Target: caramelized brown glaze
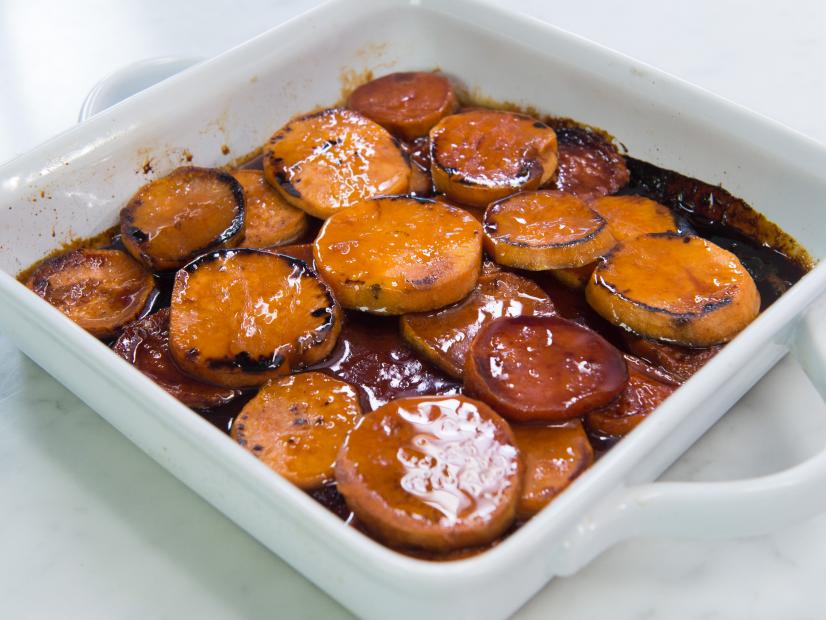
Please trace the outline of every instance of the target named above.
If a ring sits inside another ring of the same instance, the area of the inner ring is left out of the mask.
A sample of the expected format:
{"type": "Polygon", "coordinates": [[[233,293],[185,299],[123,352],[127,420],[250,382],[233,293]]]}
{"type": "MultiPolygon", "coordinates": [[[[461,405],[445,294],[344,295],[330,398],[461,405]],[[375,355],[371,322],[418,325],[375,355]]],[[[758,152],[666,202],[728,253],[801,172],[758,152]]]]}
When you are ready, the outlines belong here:
{"type": "Polygon", "coordinates": [[[389,544],[442,551],[486,544],[504,532],[513,521],[521,487],[522,466],[509,425],[485,404],[461,396],[412,398],[396,400],[364,417],[346,440],[337,460],[336,474],[339,490],[360,521],[371,533],[389,544]]]}
{"type": "Polygon", "coordinates": [[[314,367],[359,387],[363,393],[365,410],[373,410],[397,398],[412,396],[435,395],[451,395],[459,393],[461,385],[437,368],[417,355],[400,337],[397,319],[372,316],[350,311],[346,316],[337,346],[328,358],[314,367]]]}
{"type": "Polygon", "coordinates": [[[403,196],[395,196],[368,200],[334,215],[325,223],[314,244],[314,255],[319,271],[332,288],[339,302],[345,307],[378,314],[396,315],[439,308],[458,301],[474,287],[479,275],[482,251],[482,233],[480,224],[463,210],[430,200],[403,196]]]}
{"type": "Polygon", "coordinates": [[[512,273],[501,270],[492,263],[486,263],[476,288],[463,300],[449,307],[432,312],[403,315],[400,320],[401,332],[406,341],[417,351],[451,376],[461,379],[465,360],[470,349],[471,341],[482,326],[501,316],[540,315],[550,316],[555,313],[553,303],[542,289],[532,281],[512,273]]]}
{"type": "Polygon", "coordinates": [[[170,320],[170,350],[175,361],[185,372],[212,383],[234,387],[251,387],[324,359],[334,347],[341,327],[341,311],[328,288],[305,263],[284,255],[253,249],[221,250],[205,255],[177,273],[173,290],[170,320]]]}
{"type": "Polygon", "coordinates": [[[174,362],[169,351],[169,308],[164,308],[155,313],[128,325],[112,347],[114,351],[184,404],[195,409],[203,409],[216,407],[226,404],[238,395],[237,390],[219,387],[198,381],[183,373],[174,362]]]}
{"type": "Polygon", "coordinates": [[[603,135],[587,128],[567,126],[569,127],[556,127],[558,142],[558,163],[555,177],[549,186],[560,191],[587,198],[595,197],[615,193],[629,182],[629,173],[624,160],[612,143],[603,135]]]}
{"type": "Polygon", "coordinates": [[[543,508],[594,462],[594,453],[587,436],[579,419],[562,425],[542,426],[512,425],[514,436],[525,466],[525,477],[517,510],[517,518],[521,520],[529,519],[543,508]]]}
{"type": "Polygon", "coordinates": [[[263,170],[268,182],[279,190],[286,201],[314,216],[324,219],[365,199],[380,195],[406,193],[410,182],[410,167],[396,140],[382,127],[355,111],[343,109],[329,109],[294,119],[273,135],[264,150],[263,170]]]}
{"type": "Polygon", "coordinates": [[[499,264],[535,271],[584,266],[609,251],[616,243],[608,228],[606,220],[583,200],[574,196],[547,190],[530,192],[520,192],[491,204],[486,210],[484,215],[485,249],[499,264]]]}
{"type": "Polygon", "coordinates": [[[556,134],[547,125],[526,115],[497,110],[471,109],[445,118],[430,131],[431,169],[435,188],[457,202],[478,207],[485,207],[492,202],[520,190],[534,189],[551,178],[556,168],[557,158],[556,134]]]}
{"type": "Polygon", "coordinates": [[[305,372],[272,381],[262,387],[254,398],[248,402],[233,423],[231,435],[244,447],[271,468],[300,488],[307,490],[317,489],[333,481],[335,460],[345,438],[361,417],[359,397],[354,387],[328,375],[316,372],[305,372]]]}
{"type": "Polygon", "coordinates": [[[466,393],[485,401],[504,417],[516,422],[559,422],[572,419],[608,404],[621,393],[627,380],[626,365],[620,352],[598,334],[580,325],[558,317],[521,316],[496,319],[480,329],[472,344],[464,369],[464,382],[466,393]]]}
{"type": "Polygon", "coordinates": [[[195,167],[180,167],[166,176],[144,185],[130,200],[120,213],[122,242],[129,253],[153,270],[177,269],[204,252],[216,247],[236,245],[242,239],[244,232],[245,204],[243,189],[235,178],[221,170],[195,167]]]}
{"type": "Polygon", "coordinates": [[[118,250],[92,249],[78,249],[55,257],[43,263],[31,273],[25,285],[97,338],[111,338],[126,324],[138,317],[144,310],[148,310],[148,302],[156,293],[152,276],[141,265],[126,254],[118,250]]]}
{"type": "Polygon", "coordinates": [[[735,255],[699,237],[663,233],[644,235],[620,245],[598,264],[586,288],[586,297],[590,305],[609,322],[640,335],[686,346],[705,347],[727,342],[751,322],[759,314],[760,300],[755,283],[735,255]]]}
{"type": "Polygon", "coordinates": [[[244,189],[246,211],[244,239],[238,247],[264,248],[278,246],[294,242],[304,234],[308,226],[307,216],[304,212],[288,204],[273,187],[266,182],[262,172],[255,170],[236,170],[232,174],[244,189]]]}
{"type": "Polygon", "coordinates": [[[707,348],[689,348],[642,338],[627,332],[622,332],[622,339],[626,349],[634,355],[645,360],[664,371],[681,382],[686,381],[722,349],[720,345],[707,348]]]}
{"type": "Polygon", "coordinates": [[[411,140],[426,134],[443,117],[455,111],[458,106],[458,100],[450,82],[445,76],[430,72],[401,72],[387,75],[360,86],[349,96],[348,107],[361,113],[401,138],[411,140]]]}
{"type": "Polygon", "coordinates": [[[618,399],[607,407],[588,413],[585,417],[586,428],[591,436],[597,438],[602,442],[614,440],[626,435],[659,406],[680,385],[675,379],[651,366],[638,358],[626,355],[629,377],[627,385],[618,399]]]}

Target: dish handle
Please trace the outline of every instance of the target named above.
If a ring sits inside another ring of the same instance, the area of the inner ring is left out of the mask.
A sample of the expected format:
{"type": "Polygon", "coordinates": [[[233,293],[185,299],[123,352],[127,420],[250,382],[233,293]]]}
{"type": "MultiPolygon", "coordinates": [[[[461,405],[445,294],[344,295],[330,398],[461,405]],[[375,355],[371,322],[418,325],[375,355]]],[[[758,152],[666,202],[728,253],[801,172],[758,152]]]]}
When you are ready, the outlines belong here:
{"type": "MultiPolygon", "coordinates": [[[[635,537],[662,537],[700,539],[717,539],[740,538],[767,534],[815,516],[826,511],[826,446],[822,451],[800,464],[771,475],[725,482],[656,482],[619,489],[602,503],[590,516],[581,521],[562,546],[557,573],[562,576],[573,574],[616,543],[635,537]]],[[[809,308],[795,333],[790,350],[822,398],[826,397],[826,297],[809,308]]]]}

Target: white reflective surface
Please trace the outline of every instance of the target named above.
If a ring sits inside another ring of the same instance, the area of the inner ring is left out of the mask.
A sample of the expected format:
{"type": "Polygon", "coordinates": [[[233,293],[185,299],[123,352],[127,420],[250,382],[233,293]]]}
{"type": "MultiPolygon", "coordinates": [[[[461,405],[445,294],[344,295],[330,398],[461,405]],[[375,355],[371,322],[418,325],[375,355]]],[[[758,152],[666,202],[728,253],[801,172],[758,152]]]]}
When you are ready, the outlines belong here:
{"type": "MultiPolygon", "coordinates": [[[[346,617],[341,608],[157,466],[84,405],[0,338],[0,414],[5,430],[0,437],[0,519],[0,617],[47,617],[61,612],[67,617],[346,617]]],[[[4,58],[0,106],[0,160],[7,159],[74,123],[85,95],[103,75],[140,58],[167,55],[209,56],[244,40],[307,6],[307,2],[202,2],[197,10],[182,2],[105,3],[80,0],[71,3],[0,1],[0,58],[4,58]]],[[[672,6],[659,2],[630,2],[612,6],[590,1],[551,6],[538,2],[511,2],[537,16],[677,74],[826,142],[822,61],[826,56],[826,7],[801,2],[785,7],[704,1],[672,6]]],[[[566,613],[585,618],[695,617],[746,618],[815,618],[824,615],[820,591],[826,568],[826,517],[774,536],[730,543],[632,542],[616,548],[572,578],[555,580],[519,614],[528,619],[566,613]]],[[[670,479],[719,479],[767,473],[800,460],[826,442],[826,410],[794,364],[786,360],[773,371],[667,475],[670,479]]]]}

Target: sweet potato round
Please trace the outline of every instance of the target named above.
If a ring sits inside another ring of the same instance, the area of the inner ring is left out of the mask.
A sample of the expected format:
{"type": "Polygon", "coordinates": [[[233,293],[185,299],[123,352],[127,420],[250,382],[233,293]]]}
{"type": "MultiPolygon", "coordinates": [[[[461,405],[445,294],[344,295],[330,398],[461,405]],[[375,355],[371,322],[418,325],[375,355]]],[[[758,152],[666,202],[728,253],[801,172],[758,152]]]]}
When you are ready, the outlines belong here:
{"type": "Polygon", "coordinates": [[[147,310],[148,303],[156,294],[153,277],[141,264],[122,251],[110,249],[78,249],[54,257],[44,262],[31,274],[27,282],[29,288],[97,338],[111,338],[125,325],[137,318],[142,311],[147,310]]]}
{"type": "Polygon", "coordinates": [[[586,288],[586,297],[590,305],[608,321],[642,336],[686,346],[707,347],[729,341],[757,316],[760,306],[760,295],[752,278],[735,255],[700,237],[662,233],[643,235],[616,247],[596,268],[586,288]]]}
{"type": "Polygon", "coordinates": [[[424,135],[442,118],[454,112],[458,106],[458,100],[450,82],[444,75],[431,72],[400,72],[390,74],[371,81],[357,88],[349,97],[348,106],[381,125],[392,133],[406,140],[411,140],[424,135]]]}
{"type": "Polygon", "coordinates": [[[673,212],[667,207],[643,196],[631,195],[605,196],[594,200],[591,204],[592,208],[597,212],[607,221],[609,230],[618,243],[630,241],[641,235],[651,233],[672,232],[677,233],[679,230],[673,212]]]}
{"type": "Polygon", "coordinates": [[[249,169],[235,170],[232,174],[243,187],[246,210],[244,238],[239,247],[263,248],[279,246],[293,242],[304,234],[308,226],[308,216],[301,210],[287,203],[277,191],[268,184],[261,171],[249,169]]]}
{"type": "Polygon", "coordinates": [[[393,546],[445,551],[486,544],[501,535],[512,523],[521,488],[523,467],[509,425],[485,404],[462,396],[432,396],[396,400],[363,417],[344,443],[335,466],[339,490],[361,523],[376,537],[393,546]]]}
{"type": "Polygon", "coordinates": [[[552,177],[557,165],[557,142],[554,130],[536,119],[519,113],[484,109],[474,109],[445,117],[430,132],[431,170],[435,188],[455,201],[477,207],[486,207],[489,203],[521,190],[536,189],[552,177]]]}
{"type": "Polygon", "coordinates": [[[288,256],[255,249],[218,250],[201,257],[176,273],[172,296],[170,322],[170,350],[175,361],[185,372],[205,381],[230,387],[251,387],[324,359],[333,348],[341,328],[341,312],[329,289],[304,262],[288,256]]]}
{"type": "Polygon", "coordinates": [[[621,353],[597,333],[573,322],[557,317],[520,316],[499,318],[481,328],[474,339],[464,368],[464,384],[466,393],[487,403],[503,416],[515,422],[562,422],[581,416],[590,411],[607,405],[621,393],[627,381],[627,369],[621,353]]]}
{"type": "Polygon", "coordinates": [[[590,263],[610,250],[616,243],[604,218],[580,198],[550,190],[521,192],[493,203],[486,210],[484,216],[485,248],[498,263],[528,270],[539,271],[553,269],[579,267],[590,263]]]}
{"type": "Polygon", "coordinates": [[[334,480],[335,460],[347,434],[351,431],[362,414],[357,391],[352,385],[318,372],[305,372],[272,381],[263,386],[252,400],[247,403],[233,422],[231,436],[240,444],[271,468],[297,486],[305,490],[317,489],[334,480]]]}
{"type": "Polygon", "coordinates": [[[325,219],[338,211],[375,196],[404,193],[408,191],[411,176],[410,167],[397,141],[381,126],[355,111],[344,109],[328,109],[294,119],[275,133],[264,148],[263,171],[268,182],[278,190],[287,202],[318,218],[325,219]]]}
{"type": "Polygon", "coordinates": [[[624,158],[607,138],[592,130],[580,127],[561,127],[556,129],[558,144],[558,162],[556,175],[549,187],[584,198],[591,198],[614,193],[627,184],[630,177],[624,158]]]}
{"type": "Polygon", "coordinates": [[[482,232],[480,223],[463,210],[423,198],[397,196],[367,200],[328,219],[314,243],[314,257],[320,273],[343,306],[377,314],[394,315],[435,309],[454,303],[469,293],[476,284],[481,266],[482,232]]]}
{"type": "Polygon", "coordinates": [[[232,175],[216,169],[181,166],[168,175],[146,184],[137,191],[120,213],[120,226],[122,242],[127,251],[154,271],[176,269],[208,250],[221,246],[228,247],[236,245],[243,238],[245,215],[244,191],[240,184],[232,175]]]}

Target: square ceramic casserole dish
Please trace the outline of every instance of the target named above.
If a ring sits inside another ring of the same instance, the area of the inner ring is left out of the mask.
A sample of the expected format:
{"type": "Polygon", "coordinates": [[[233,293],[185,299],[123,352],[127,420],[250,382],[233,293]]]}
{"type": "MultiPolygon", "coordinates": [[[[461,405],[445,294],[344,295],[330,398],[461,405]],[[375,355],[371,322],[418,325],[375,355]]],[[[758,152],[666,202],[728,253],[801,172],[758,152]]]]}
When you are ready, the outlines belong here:
{"type": "Polygon", "coordinates": [[[98,115],[0,168],[0,328],[32,359],[57,378],[159,463],[356,614],[370,618],[498,618],[513,612],[555,575],[570,574],[614,542],[633,535],[735,536],[765,532],[826,508],[826,453],[785,472],[758,479],[723,483],[651,483],[781,357],[793,350],[818,389],[826,394],[826,328],[819,325],[826,285],[826,266],[816,266],[646,420],[536,517],[497,547],[474,558],[444,563],[425,562],[397,554],[352,529],[173,398],[13,278],[18,271],[65,242],[97,233],[115,224],[120,207],[141,184],[178,166],[189,152],[200,165],[220,165],[259,146],[292,115],[339,100],[343,86],[362,72],[436,68],[461,79],[471,93],[523,105],[609,129],[637,158],[727,187],[795,237],[818,260],[826,254],[826,211],[820,206],[826,191],[826,149],[800,135],[644,65],[536,21],[464,0],[332,0],[210,61],[197,66],[98,115]]]}

